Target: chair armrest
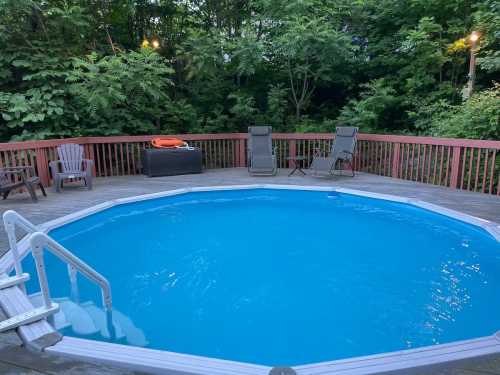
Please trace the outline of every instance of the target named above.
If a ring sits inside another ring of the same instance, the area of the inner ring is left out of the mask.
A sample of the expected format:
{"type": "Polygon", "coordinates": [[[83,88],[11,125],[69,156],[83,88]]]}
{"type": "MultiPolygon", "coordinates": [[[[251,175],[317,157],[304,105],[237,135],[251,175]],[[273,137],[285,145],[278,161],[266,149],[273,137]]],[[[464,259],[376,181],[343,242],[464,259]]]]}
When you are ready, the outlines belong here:
{"type": "Polygon", "coordinates": [[[51,170],[53,176],[55,176],[56,173],[59,173],[59,166],[61,163],[61,161],[59,160],[49,161],[49,167],[51,170]]]}
{"type": "Polygon", "coordinates": [[[354,157],[354,153],[350,151],[344,150],[342,152],[348,155],[352,158],[354,157]]]}
{"type": "Polygon", "coordinates": [[[313,147],[313,157],[326,157],[328,153],[328,151],[325,151],[324,148],[319,147],[315,147],[314,149],[313,147]]]}
{"type": "Polygon", "coordinates": [[[34,176],[35,175],[35,171],[34,167],[30,166],[19,166],[17,167],[9,167],[3,168],[4,173],[12,175],[19,175],[24,183],[30,176],[34,176]]]}
{"type": "Polygon", "coordinates": [[[2,168],[7,171],[17,173],[15,172],[20,172],[28,170],[30,171],[34,171],[34,167],[30,166],[19,166],[15,167],[8,167],[2,168]]]}
{"type": "Polygon", "coordinates": [[[90,159],[83,159],[84,169],[86,171],[90,171],[92,168],[94,164],[94,161],[90,159]]]}

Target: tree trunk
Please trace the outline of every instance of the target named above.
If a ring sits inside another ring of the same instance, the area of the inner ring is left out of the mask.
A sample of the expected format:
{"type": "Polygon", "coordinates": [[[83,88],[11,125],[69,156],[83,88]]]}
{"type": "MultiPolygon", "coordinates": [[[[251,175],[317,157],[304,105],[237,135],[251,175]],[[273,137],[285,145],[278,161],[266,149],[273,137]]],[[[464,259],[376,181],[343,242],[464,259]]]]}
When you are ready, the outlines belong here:
{"type": "Polygon", "coordinates": [[[296,117],[297,121],[300,120],[301,114],[301,109],[300,104],[296,104],[296,117]]]}

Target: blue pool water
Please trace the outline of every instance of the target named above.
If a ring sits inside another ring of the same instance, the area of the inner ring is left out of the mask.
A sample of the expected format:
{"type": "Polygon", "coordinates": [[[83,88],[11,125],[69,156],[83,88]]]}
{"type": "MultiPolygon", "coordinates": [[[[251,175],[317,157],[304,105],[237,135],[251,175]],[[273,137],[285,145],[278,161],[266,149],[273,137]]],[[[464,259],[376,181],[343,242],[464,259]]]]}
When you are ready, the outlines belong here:
{"type": "MultiPolygon", "coordinates": [[[[128,335],[115,341],[158,349],[268,365],[294,365],[385,352],[489,335],[500,329],[500,244],[483,230],[438,214],[403,204],[336,193],[257,189],[249,190],[194,193],[118,206],[54,230],[51,235],[109,279],[112,287],[114,308],[119,312],[128,335]]],[[[53,297],[68,297],[70,292],[66,268],[48,253],[46,258],[53,297]]],[[[101,307],[98,288],[79,277],[80,302],[101,307]]],[[[66,326],[64,334],[107,340],[98,333],[83,335],[66,326]]],[[[35,276],[31,255],[24,262],[27,269],[35,276]]],[[[37,289],[36,280],[31,280],[30,290],[37,289]]]]}

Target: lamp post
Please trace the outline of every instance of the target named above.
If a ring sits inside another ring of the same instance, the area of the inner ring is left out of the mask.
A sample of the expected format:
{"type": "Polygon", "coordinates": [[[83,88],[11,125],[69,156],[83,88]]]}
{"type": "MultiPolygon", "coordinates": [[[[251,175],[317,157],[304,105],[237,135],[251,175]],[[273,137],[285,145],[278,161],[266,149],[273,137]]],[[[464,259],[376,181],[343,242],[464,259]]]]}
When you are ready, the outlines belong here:
{"type": "Polygon", "coordinates": [[[477,42],[479,39],[479,33],[473,31],[470,36],[469,39],[471,43],[470,54],[469,77],[467,93],[467,98],[470,98],[473,92],[475,79],[475,73],[476,57],[475,55],[477,46],[477,42]]]}

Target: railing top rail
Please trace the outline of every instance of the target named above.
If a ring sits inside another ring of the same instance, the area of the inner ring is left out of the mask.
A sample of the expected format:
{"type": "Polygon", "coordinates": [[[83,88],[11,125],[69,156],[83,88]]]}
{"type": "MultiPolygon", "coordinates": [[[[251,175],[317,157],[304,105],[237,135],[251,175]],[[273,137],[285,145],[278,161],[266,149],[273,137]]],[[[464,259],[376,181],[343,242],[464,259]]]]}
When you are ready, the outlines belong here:
{"type": "MultiPolygon", "coordinates": [[[[487,140],[465,139],[410,136],[400,135],[374,134],[360,133],[357,138],[362,141],[369,141],[399,143],[416,144],[435,145],[457,147],[486,148],[500,150],[500,141],[496,140],[487,140]]],[[[66,143],[93,144],[123,143],[138,142],[149,142],[155,137],[160,137],[163,135],[141,135],[137,136],[84,137],[20,142],[0,143],[0,151],[7,151],[35,149],[54,147],[66,143]]],[[[222,134],[185,134],[167,135],[170,136],[181,138],[187,141],[221,140],[242,140],[247,138],[247,133],[226,133],[222,134]]],[[[277,140],[330,140],[334,137],[333,133],[274,133],[273,138],[277,140]]]]}
{"type": "Polygon", "coordinates": [[[247,135],[244,133],[225,133],[223,134],[183,134],[161,135],[118,136],[94,137],[82,137],[33,141],[15,142],[0,143],[0,151],[4,151],[21,150],[54,147],[56,147],[65,143],[76,143],[84,145],[87,144],[112,143],[145,142],[149,142],[156,137],[176,137],[181,138],[187,141],[206,140],[221,140],[225,139],[232,140],[245,139],[247,135]]]}
{"type": "Polygon", "coordinates": [[[207,140],[233,140],[246,139],[247,135],[246,133],[221,133],[219,134],[183,134],[161,135],[126,136],[98,137],[90,137],[86,138],[87,143],[116,143],[139,142],[147,142],[151,141],[154,137],[173,137],[180,138],[186,141],[207,140]]]}
{"type": "MultiPolygon", "coordinates": [[[[492,140],[462,139],[415,136],[397,135],[378,134],[358,133],[358,140],[365,141],[418,144],[453,146],[464,147],[483,148],[500,149],[500,141],[492,140]]],[[[330,140],[334,138],[334,133],[273,133],[273,139],[294,140],[330,140]]]]}
{"type": "Polygon", "coordinates": [[[74,138],[56,139],[44,140],[28,141],[16,142],[0,143],[0,151],[24,150],[41,148],[54,147],[64,143],[78,143],[83,144],[87,143],[85,137],[78,138],[74,138]]]}
{"type": "Polygon", "coordinates": [[[443,138],[431,137],[413,136],[393,135],[371,134],[360,133],[358,138],[359,140],[399,143],[417,144],[436,145],[463,147],[479,148],[500,149],[500,141],[494,140],[461,139],[453,138],[443,138]]]}

